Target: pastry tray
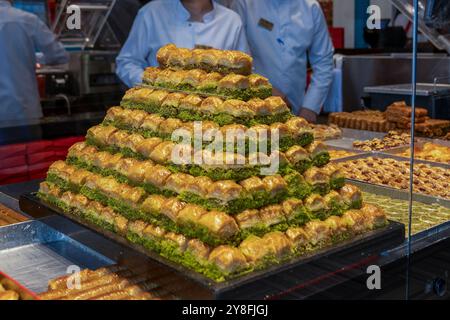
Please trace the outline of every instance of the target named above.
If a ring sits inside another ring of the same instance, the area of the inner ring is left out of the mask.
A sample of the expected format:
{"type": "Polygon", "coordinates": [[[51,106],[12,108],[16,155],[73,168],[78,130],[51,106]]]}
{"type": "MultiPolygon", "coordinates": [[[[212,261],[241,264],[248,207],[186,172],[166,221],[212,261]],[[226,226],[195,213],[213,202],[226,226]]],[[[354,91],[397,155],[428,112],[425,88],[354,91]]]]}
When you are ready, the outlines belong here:
{"type": "Polygon", "coordinates": [[[18,299],[23,300],[39,300],[39,299],[36,294],[32,292],[26,288],[16,280],[1,271],[0,272],[0,283],[1,281],[3,287],[7,290],[12,290],[18,293],[20,298],[18,299]]]}
{"type": "MultiPolygon", "coordinates": [[[[400,200],[409,201],[409,192],[400,190],[389,187],[379,185],[369,184],[364,182],[354,181],[350,182],[355,185],[359,188],[364,192],[379,195],[386,196],[391,198],[400,200]]],[[[411,238],[413,242],[424,239],[430,237],[434,237],[438,236],[441,231],[450,230],[450,220],[446,222],[427,229],[413,235],[411,238]]],[[[429,205],[436,204],[446,208],[450,208],[450,200],[443,199],[430,196],[422,194],[413,194],[413,201],[418,202],[429,205]]]]}
{"type": "Polygon", "coordinates": [[[67,274],[67,268],[70,266],[77,266],[81,269],[89,268],[96,269],[114,263],[113,261],[105,257],[76,241],[39,221],[29,221],[3,227],[0,227],[0,269],[30,290],[36,293],[47,291],[48,281],[54,278],[67,274]]]}
{"type": "MultiPolygon", "coordinates": [[[[154,261],[164,265],[188,281],[192,282],[208,292],[208,296],[213,299],[262,299],[285,292],[290,292],[300,283],[308,283],[312,281],[311,276],[323,279],[325,274],[335,275],[336,271],[343,272],[350,265],[372,263],[380,258],[380,254],[390,248],[394,248],[404,242],[404,225],[396,222],[390,222],[388,226],[378,230],[372,231],[328,248],[323,249],[311,254],[294,259],[281,265],[273,266],[264,270],[255,272],[224,282],[218,283],[178,264],[172,262],[157,254],[129,242],[121,236],[102,229],[73,215],[67,214],[58,208],[40,200],[34,193],[21,195],[20,206],[23,211],[37,218],[41,218],[51,215],[60,215],[100,234],[142,254],[154,261]],[[321,272],[311,272],[313,266],[320,266],[321,272]]],[[[311,286],[307,289],[311,291],[311,286]]]]}
{"type": "MultiPolygon", "coordinates": [[[[402,146],[404,147],[399,147],[387,150],[384,150],[380,152],[383,153],[391,155],[396,157],[401,158],[404,160],[409,160],[409,157],[400,154],[410,149],[410,147],[408,146],[402,146]]],[[[449,169],[450,169],[450,163],[439,162],[428,160],[424,160],[416,158],[415,161],[419,161],[422,163],[426,163],[433,166],[441,166],[443,165],[449,169]]],[[[417,147],[422,147],[425,143],[427,141],[421,140],[415,143],[416,148],[417,147]]],[[[439,142],[433,141],[434,144],[436,144],[444,146],[448,146],[450,147],[448,144],[443,144],[439,142]]]]}

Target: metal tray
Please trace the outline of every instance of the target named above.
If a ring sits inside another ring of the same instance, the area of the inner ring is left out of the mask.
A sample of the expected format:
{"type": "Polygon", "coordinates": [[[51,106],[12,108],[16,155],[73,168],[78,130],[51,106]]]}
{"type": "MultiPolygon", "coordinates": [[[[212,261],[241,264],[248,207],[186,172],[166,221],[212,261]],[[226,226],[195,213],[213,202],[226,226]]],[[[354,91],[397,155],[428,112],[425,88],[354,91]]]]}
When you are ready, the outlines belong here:
{"type": "MultiPolygon", "coordinates": [[[[409,158],[405,156],[404,156],[400,154],[410,149],[410,146],[402,146],[404,147],[393,148],[395,149],[384,150],[379,153],[383,153],[391,155],[396,157],[401,158],[404,160],[409,160],[409,158]]],[[[415,161],[419,161],[423,163],[426,163],[433,166],[440,166],[445,165],[449,170],[450,168],[450,164],[442,162],[438,162],[429,160],[424,160],[416,158],[415,161]]],[[[427,141],[421,140],[417,142],[416,142],[415,146],[418,147],[422,147],[426,142],[427,141]]],[[[443,146],[447,146],[447,145],[437,142],[432,141],[434,144],[443,145],[443,146]]]]}
{"type": "Polygon", "coordinates": [[[382,138],[387,134],[383,132],[377,132],[362,130],[351,129],[345,128],[341,128],[342,132],[342,138],[324,141],[325,144],[331,147],[337,147],[341,148],[345,150],[354,151],[363,151],[353,147],[353,142],[357,140],[370,140],[376,138],[382,138]]]}
{"type": "MultiPolygon", "coordinates": [[[[369,157],[376,157],[386,159],[393,159],[399,161],[405,162],[409,162],[408,159],[390,154],[377,152],[372,152],[372,153],[356,155],[350,157],[337,159],[332,162],[337,163],[344,162],[353,160],[362,159],[369,157]]],[[[440,167],[446,169],[450,169],[450,165],[442,163],[434,163],[436,162],[431,163],[427,161],[421,160],[415,160],[414,163],[417,164],[425,164],[430,165],[434,167],[440,167]]],[[[393,191],[403,191],[398,189],[388,186],[370,183],[369,182],[353,179],[345,178],[351,183],[356,183],[360,182],[364,183],[368,185],[378,186],[382,186],[393,191]]],[[[425,196],[443,201],[447,201],[450,199],[440,198],[442,197],[429,196],[425,194],[414,193],[414,197],[425,196]]]]}
{"type": "Polygon", "coordinates": [[[77,266],[82,269],[87,268],[94,269],[115,263],[112,260],[108,259],[76,241],[38,221],[30,221],[4,227],[0,227],[0,270],[6,273],[32,291],[38,293],[46,291],[49,280],[66,274],[68,266],[77,266]]]}
{"type": "MultiPolygon", "coordinates": [[[[409,192],[400,190],[384,186],[369,184],[364,182],[352,181],[352,184],[356,185],[364,192],[380,195],[400,200],[409,201],[409,192]]],[[[418,202],[429,205],[436,204],[446,208],[450,208],[450,200],[447,200],[426,195],[422,194],[413,194],[413,201],[418,202]]],[[[436,233],[445,229],[450,229],[450,220],[446,222],[412,235],[412,241],[430,236],[436,236],[436,233]]]]}
{"type": "Polygon", "coordinates": [[[91,224],[75,216],[63,212],[59,209],[42,201],[33,194],[24,194],[20,200],[20,206],[22,210],[35,217],[43,217],[56,214],[63,216],[121,244],[137,251],[151,259],[165,265],[173,270],[182,277],[199,285],[210,293],[211,298],[226,298],[230,299],[245,298],[259,299],[278,294],[302,283],[311,281],[311,275],[309,271],[312,265],[321,266],[323,271],[319,278],[323,277],[323,274],[333,273],[349,265],[365,262],[368,257],[372,261],[377,259],[383,251],[403,243],[404,239],[404,225],[396,222],[391,222],[384,228],[361,235],[332,247],[327,248],[292,260],[282,265],[278,265],[218,284],[202,275],[180,265],[172,262],[138,245],[132,244],[122,237],[91,224]]]}

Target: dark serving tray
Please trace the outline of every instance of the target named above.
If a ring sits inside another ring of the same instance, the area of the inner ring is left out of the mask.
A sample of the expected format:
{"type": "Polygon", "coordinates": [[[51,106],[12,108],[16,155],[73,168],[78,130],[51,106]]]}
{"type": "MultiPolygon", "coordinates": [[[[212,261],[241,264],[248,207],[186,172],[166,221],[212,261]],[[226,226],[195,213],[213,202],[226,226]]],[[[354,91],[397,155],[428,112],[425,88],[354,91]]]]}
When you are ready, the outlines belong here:
{"type": "Polygon", "coordinates": [[[207,292],[207,296],[212,299],[252,299],[303,298],[314,292],[325,290],[328,285],[330,287],[366,272],[367,265],[380,264],[382,260],[382,253],[403,243],[405,239],[405,228],[403,224],[390,221],[389,225],[381,229],[369,232],[331,247],[322,249],[310,254],[293,259],[283,264],[274,266],[223,282],[218,283],[204,276],[181,265],[172,262],[167,259],[140,246],[129,242],[124,238],[116,234],[100,228],[73,215],[67,214],[58,208],[41,200],[33,192],[20,196],[20,209],[36,218],[43,218],[52,215],[60,215],[100,234],[142,254],[150,259],[166,266],[174,271],[178,275],[207,292]],[[307,293],[298,293],[306,289],[307,293]]]}

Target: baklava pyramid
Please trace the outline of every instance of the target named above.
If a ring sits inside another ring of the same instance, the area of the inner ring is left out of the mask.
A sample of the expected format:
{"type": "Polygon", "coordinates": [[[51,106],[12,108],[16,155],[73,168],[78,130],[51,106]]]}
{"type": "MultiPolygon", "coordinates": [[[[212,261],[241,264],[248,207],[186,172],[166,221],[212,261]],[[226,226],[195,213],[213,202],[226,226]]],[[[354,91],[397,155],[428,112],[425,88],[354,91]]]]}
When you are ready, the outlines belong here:
{"type": "Polygon", "coordinates": [[[130,241],[219,282],[259,269],[274,265],[380,227],[387,223],[385,214],[377,207],[362,204],[361,192],[355,186],[347,185],[340,171],[329,162],[329,154],[323,143],[315,140],[305,119],[293,116],[281,98],[271,96],[272,86],[264,77],[250,73],[252,58],[242,53],[208,49],[187,50],[168,45],[158,52],[159,68],[148,68],[144,74],[144,85],[128,90],[120,105],[110,108],[102,124],[89,129],[85,142],[72,145],[66,161],[55,162],[49,170],[46,182],[41,183],[39,195],[43,200],[79,218],[122,236],[130,241]],[[221,152],[211,151],[208,144],[189,135],[188,142],[172,138],[180,129],[192,135],[201,123],[201,136],[208,132],[227,134],[234,131],[241,132],[241,149],[229,148],[228,141],[220,141],[221,152]],[[266,176],[263,170],[276,157],[279,169],[266,176]],[[252,152],[255,140],[266,143],[268,152],[252,152]],[[181,149],[187,157],[182,161],[174,161],[174,149],[181,149]]]}

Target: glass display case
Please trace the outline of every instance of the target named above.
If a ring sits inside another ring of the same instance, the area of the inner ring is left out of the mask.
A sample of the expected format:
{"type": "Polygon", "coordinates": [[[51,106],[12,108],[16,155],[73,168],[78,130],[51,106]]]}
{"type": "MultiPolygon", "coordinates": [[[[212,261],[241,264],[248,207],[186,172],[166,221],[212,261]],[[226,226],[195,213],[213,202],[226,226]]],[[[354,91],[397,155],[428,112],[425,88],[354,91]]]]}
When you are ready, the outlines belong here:
{"type": "MultiPolygon", "coordinates": [[[[396,300],[447,298],[450,236],[450,81],[449,33],[450,5],[445,1],[311,1],[260,1],[255,8],[250,1],[203,1],[201,13],[184,1],[151,1],[139,12],[120,53],[114,50],[119,44],[107,22],[111,11],[130,5],[121,0],[75,1],[57,1],[53,32],[71,53],[73,81],[79,82],[79,93],[93,98],[100,94],[120,95],[120,99],[99,112],[65,115],[71,126],[47,118],[26,120],[16,127],[0,123],[0,274],[17,283],[35,299],[163,300],[184,299],[392,299],[396,300]],[[69,30],[66,24],[71,4],[81,8],[81,30],[69,30]],[[81,286],[71,287],[72,276],[83,279],[81,286]],[[124,94],[119,87],[129,86],[124,94]]],[[[21,298],[17,293],[4,296],[21,298]]]]}

